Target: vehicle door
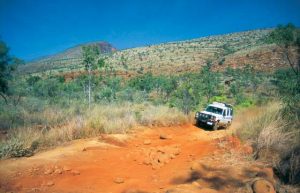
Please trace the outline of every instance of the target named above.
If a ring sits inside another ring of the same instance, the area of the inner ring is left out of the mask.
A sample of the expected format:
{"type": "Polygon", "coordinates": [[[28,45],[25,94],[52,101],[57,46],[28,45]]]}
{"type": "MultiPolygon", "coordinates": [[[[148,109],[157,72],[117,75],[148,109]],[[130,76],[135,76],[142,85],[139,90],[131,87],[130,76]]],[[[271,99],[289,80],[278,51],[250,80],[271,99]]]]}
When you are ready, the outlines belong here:
{"type": "Polygon", "coordinates": [[[225,118],[227,123],[232,121],[232,109],[231,108],[227,108],[226,112],[227,110],[226,117],[225,118]]]}

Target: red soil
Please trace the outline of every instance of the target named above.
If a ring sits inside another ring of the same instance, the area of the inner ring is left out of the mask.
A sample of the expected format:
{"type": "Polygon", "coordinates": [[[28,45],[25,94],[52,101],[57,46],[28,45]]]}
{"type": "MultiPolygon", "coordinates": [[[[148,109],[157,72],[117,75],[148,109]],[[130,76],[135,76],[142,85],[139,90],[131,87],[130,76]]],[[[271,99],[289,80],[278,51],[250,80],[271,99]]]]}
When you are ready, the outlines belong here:
{"type": "MultiPolygon", "coordinates": [[[[136,192],[159,192],[175,186],[177,177],[189,177],[191,165],[194,161],[221,152],[218,144],[229,131],[222,130],[218,131],[205,131],[191,125],[186,126],[137,130],[131,134],[125,135],[104,135],[96,139],[77,140],[70,143],[63,147],[59,147],[49,151],[40,153],[30,158],[9,159],[0,161],[0,191],[27,192],[53,192],[62,193],[66,192],[79,193],[86,193],[99,192],[103,193],[136,192]],[[159,152],[163,155],[167,155],[158,149],[165,149],[167,153],[171,148],[175,148],[177,152],[171,155],[173,150],[165,160],[151,163],[144,163],[150,157],[157,159],[158,154],[151,156],[151,152],[159,152]],[[161,134],[167,135],[167,139],[160,139],[161,134]]],[[[231,148],[240,147],[240,142],[231,136],[228,140],[231,148]]]]}

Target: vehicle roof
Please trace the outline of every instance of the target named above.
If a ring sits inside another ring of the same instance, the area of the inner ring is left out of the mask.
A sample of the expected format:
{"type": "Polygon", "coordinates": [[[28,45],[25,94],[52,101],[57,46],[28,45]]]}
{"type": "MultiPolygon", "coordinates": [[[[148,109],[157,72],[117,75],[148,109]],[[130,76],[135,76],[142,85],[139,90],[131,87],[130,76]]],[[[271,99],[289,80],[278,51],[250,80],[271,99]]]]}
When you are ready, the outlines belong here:
{"type": "Polygon", "coordinates": [[[209,106],[215,107],[223,109],[231,108],[231,105],[228,105],[224,103],[214,102],[213,103],[208,105],[209,106]]]}
{"type": "Polygon", "coordinates": [[[224,109],[228,108],[228,107],[215,104],[211,104],[207,106],[210,106],[219,108],[224,109]]]}

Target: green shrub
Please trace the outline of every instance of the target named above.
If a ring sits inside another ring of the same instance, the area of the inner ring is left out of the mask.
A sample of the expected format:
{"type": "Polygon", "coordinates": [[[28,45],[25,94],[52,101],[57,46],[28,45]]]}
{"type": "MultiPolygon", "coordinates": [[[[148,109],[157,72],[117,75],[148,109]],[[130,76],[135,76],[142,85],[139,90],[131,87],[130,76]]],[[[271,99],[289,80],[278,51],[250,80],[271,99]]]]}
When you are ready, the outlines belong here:
{"type": "Polygon", "coordinates": [[[22,157],[27,156],[25,157],[32,156],[34,152],[34,151],[37,147],[38,146],[35,142],[32,146],[28,147],[27,148],[24,142],[19,139],[15,138],[14,138],[4,143],[0,143],[0,158],[15,157],[22,157]]]}

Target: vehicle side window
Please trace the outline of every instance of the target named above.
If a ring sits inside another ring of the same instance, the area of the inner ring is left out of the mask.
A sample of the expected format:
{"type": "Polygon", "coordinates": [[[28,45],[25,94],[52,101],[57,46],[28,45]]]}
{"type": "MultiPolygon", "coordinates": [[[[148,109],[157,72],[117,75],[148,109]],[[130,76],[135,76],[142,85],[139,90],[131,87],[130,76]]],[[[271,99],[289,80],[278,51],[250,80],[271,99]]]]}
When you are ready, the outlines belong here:
{"type": "Polygon", "coordinates": [[[223,116],[226,116],[226,110],[223,111],[223,116]]]}

